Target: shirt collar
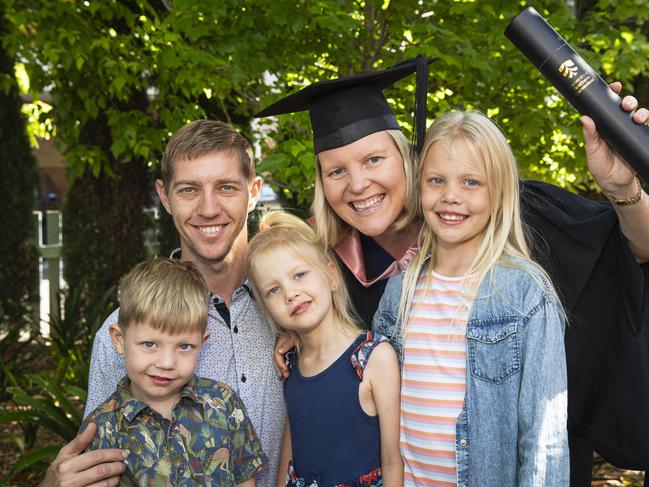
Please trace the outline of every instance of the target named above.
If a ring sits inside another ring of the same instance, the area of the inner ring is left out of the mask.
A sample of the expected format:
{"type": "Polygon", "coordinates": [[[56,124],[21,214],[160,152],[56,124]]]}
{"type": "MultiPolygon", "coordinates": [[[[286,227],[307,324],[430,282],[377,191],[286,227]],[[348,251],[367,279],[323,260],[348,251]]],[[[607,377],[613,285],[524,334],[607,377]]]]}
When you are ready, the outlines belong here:
{"type": "MultiPolygon", "coordinates": [[[[146,409],[151,409],[147,404],[132,396],[130,390],[131,380],[126,376],[120,380],[117,386],[117,397],[118,401],[121,406],[121,413],[130,424],[140,413],[146,409]]],[[[194,374],[189,382],[183,388],[180,394],[180,398],[187,398],[194,402],[199,402],[199,397],[197,389],[197,379],[194,374]]]]}
{"type": "Polygon", "coordinates": [[[411,245],[400,259],[396,260],[386,268],[384,272],[376,278],[369,280],[366,276],[365,266],[360,236],[357,230],[352,228],[347,232],[343,238],[334,248],[335,252],[350,271],[364,287],[368,287],[381,280],[386,279],[402,272],[418,251],[418,246],[416,242],[411,245]]]}

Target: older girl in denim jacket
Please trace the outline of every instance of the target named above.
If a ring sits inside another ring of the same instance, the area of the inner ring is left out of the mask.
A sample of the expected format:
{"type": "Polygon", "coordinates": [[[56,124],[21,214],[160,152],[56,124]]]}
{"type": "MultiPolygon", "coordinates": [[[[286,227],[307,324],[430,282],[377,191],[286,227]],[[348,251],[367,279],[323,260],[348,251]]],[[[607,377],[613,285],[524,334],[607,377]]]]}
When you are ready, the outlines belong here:
{"type": "Polygon", "coordinates": [[[515,159],[502,133],[486,116],[474,111],[446,113],[429,130],[418,168],[424,226],[419,236],[420,252],[403,273],[390,279],[373,322],[374,330],[389,337],[397,350],[403,367],[401,399],[401,451],[405,462],[405,485],[518,486],[560,486],[569,484],[567,428],[567,385],[563,335],[565,323],[561,305],[544,271],[530,259],[519,214],[518,182],[515,159]]]}

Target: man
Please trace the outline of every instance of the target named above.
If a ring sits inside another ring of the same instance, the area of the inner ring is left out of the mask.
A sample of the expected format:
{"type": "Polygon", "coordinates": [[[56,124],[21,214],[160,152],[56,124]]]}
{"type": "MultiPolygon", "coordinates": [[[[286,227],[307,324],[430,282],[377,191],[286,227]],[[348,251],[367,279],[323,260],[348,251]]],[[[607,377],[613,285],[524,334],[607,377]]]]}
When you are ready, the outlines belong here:
{"type": "MultiPolygon", "coordinates": [[[[242,399],[270,462],[256,477],[258,487],[275,486],[285,414],[281,383],[274,373],[271,362],[274,340],[258,309],[244,275],[244,263],[248,240],[247,216],[255,208],[261,187],[261,179],[255,175],[254,162],[250,146],[244,137],[227,124],[206,120],[199,120],[183,127],[173,135],[164,152],[161,166],[163,179],[156,181],[156,188],[162,204],[172,217],[180,238],[180,248],[173,252],[173,257],[193,263],[207,282],[212,304],[208,311],[208,330],[210,337],[201,351],[196,370],[196,375],[224,382],[234,389],[242,399]]],[[[96,426],[92,425],[74,440],[63,448],[47,472],[44,485],[92,485],[103,480],[116,486],[123,471],[123,451],[114,449],[82,453],[94,436],[96,426]]],[[[116,322],[117,310],[105,322],[95,337],[91,361],[86,416],[112,393],[125,370],[122,358],[113,351],[107,327],[116,322]]]]}

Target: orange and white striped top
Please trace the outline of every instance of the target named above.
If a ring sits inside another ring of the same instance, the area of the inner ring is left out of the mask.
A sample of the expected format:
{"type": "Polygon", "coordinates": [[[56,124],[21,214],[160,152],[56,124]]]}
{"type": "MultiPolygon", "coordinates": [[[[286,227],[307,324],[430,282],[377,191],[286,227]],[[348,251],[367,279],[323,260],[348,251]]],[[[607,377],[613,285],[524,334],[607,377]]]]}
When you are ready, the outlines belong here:
{"type": "Polygon", "coordinates": [[[419,278],[414,294],[405,337],[401,397],[401,418],[400,445],[405,467],[404,481],[406,486],[453,486],[457,485],[456,444],[456,421],[463,407],[466,387],[466,324],[472,300],[471,288],[463,277],[448,277],[432,272],[419,278]]]}

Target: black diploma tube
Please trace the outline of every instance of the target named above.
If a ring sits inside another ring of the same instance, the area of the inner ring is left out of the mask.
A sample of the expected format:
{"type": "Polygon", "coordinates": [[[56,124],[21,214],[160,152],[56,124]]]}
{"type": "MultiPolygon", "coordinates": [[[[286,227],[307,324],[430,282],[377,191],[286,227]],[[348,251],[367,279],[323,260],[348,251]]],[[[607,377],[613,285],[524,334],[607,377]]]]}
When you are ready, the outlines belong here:
{"type": "Polygon", "coordinates": [[[548,23],[533,7],[527,7],[506,27],[505,34],[512,42],[560,92],[580,114],[590,116],[595,122],[598,132],[614,151],[637,171],[649,183],[649,127],[634,122],[631,113],[621,108],[621,97],[611,90],[608,85],[586,62],[548,23]]]}

